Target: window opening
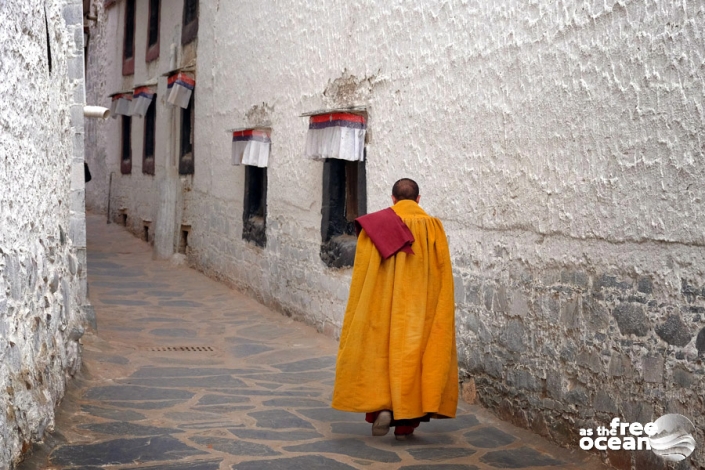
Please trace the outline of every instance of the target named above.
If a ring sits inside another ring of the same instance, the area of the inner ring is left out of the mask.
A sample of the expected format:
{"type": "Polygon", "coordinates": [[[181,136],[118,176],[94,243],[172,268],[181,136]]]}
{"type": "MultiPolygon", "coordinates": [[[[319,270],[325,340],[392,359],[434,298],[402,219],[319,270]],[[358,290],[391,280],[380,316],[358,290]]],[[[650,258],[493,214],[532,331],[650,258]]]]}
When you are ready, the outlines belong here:
{"type": "Polygon", "coordinates": [[[121,146],[121,174],[130,174],[132,165],[131,152],[131,116],[122,115],[121,146]]]}
{"type": "Polygon", "coordinates": [[[182,254],[186,254],[186,251],[188,247],[188,237],[191,227],[188,225],[181,225],[181,236],[179,244],[178,252],[182,254]]]}
{"type": "Polygon", "coordinates": [[[262,247],[266,247],[266,206],[267,184],[267,168],[263,168],[247,165],[245,167],[245,188],[243,218],[243,239],[254,243],[258,246],[262,247]]]}
{"type": "Polygon", "coordinates": [[[159,43],[160,15],[160,0],[149,0],[149,8],[148,31],[147,46],[146,61],[149,62],[159,57],[159,43]]]}
{"type": "Polygon", "coordinates": [[[123,75],[130,75],[134,73],[134,62],[135,12],[135,0],[126,0],[125,5],[125,23],[124,32],[123,55],[123,75]]]}
{"type": "Polygon", "coordinates": [[[325,160],[323,174],[323,195],[321,232],[322,236],[321,258],[329,267],[345,267],[353,265],[357,238],[355,229],[354,220],[358,217],[366,214],[366,182],[365,161],[349,161],[329,158],[325,160]]]}
{"type": "Polygon", "coordinates": [[[199,0],[184,0],[183,8],[182,31],[182,36],[181,40],[183,46],[193,41],[197,36],[198,28],[199,0]]]}
{"type": "Polygon", "coordinates": [[[194,103],[194,99],[192,94],[187,107],[181,109],[181,138],[179,168],[179,173],[183,175],[194,173],[194,154],[193,143],[194,115],[193,111],[194,103]]]}
{"type": "Polygon", "coordinates": [[[144,122],[145,126],[144,145],[143,161],[142,170],[144,174],[154,175],[156,125],[156,108],[157,104],[156,93],[147,109],[144,122]]]}

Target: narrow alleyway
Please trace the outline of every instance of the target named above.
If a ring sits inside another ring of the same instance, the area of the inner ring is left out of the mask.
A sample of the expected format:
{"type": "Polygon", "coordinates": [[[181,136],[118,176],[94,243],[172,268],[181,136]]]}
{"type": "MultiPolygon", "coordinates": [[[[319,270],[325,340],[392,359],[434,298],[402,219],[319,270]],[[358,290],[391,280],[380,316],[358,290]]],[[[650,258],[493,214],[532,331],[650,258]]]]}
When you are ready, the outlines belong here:
{"type": "Polygon", "coordinates": [[[246,296],[186,267],[152,260],[151,247],[114,224],[106,225],[104,217],[89,215],[88,220],[89,294],[98,318],[98,333],[84,336],[84,367],[81,376],[72,382],[58,413],[56,430],[21,467],[25,469],[126,469],[139,468],[176,470],[317,469],[433,469],[456,470],[515,468],[605,469],[595,456],[556,447],[535,435],[502,422],[479,407],[461,403],[458,419],[423,423],[412,440],[398,443],[391,434],[374,439],[362,415],[338,412],[329,408],[337,343],[312,328],[267,309],[246,296]]]}

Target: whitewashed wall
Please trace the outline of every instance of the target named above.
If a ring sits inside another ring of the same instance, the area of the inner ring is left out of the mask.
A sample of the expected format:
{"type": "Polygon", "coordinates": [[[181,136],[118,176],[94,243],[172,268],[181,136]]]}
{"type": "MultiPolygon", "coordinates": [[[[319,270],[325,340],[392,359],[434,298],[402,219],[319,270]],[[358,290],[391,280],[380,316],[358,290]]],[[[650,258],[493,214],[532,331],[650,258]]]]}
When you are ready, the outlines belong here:
{"type": "Polygon", "coordinates": [[[144,118],[132,116],[132,174],[124,175],[120,173],[121,151],[121,116],[103,121],[90,121],[86,133],[86,156],[94,181],[87,185],[87,209],[99,212],[107,212],[110,175],[112,172],[111,203],[111,218],[118,223],[121,209],[128,215],[128,228],[137,234],[143,234],[143,220],[156,221],[159,180],[163,176],[166,159],[166,139],[171,133],[171,122],[167,118],[167,109],[165,91],[166,80],[161,75],[169,70],[170,46],[177,43],[177,65],[179,65],[183,54],[180,48],[182,1],[164,1],[161,7],[160,40],[160,57],[150,63],[145,62],[148,25],[149,1],[141,0],[136,1],[135,46],[135,71],[133,75],[122,76],[125,6],[123,1],[119,1],[106,8],[102,0],[92,0],[91,7],[98,20],[90,23],[87,73],[87,97],[89,102],[110,107],[109,95],[118,91],[131,90],[134,86],[157,80],[163,82],[155,89],[158,93],[156,124],[155,175],[145,175],[142,171],[144,140],[144,118]]]}
{"type": "MultiPolygon", "coordinates": [[[[110,15],[104,7],[104,1],[91,0],[90,5],[90,13],[99,19],[85,22],[89,25],[86,72],[86,96],[88,104],[110,107],[110,100],[107,95],[118,90],[119,84],[121,61],[118,60],[118,53],[115,49],[117,38],[117,15],[110,15]]],[[[108,189],[109,175],[111,171],[119,171],[119,161],[116,163],[110,160],[118,158],[119,144],[119,123],[111,118],[106,121],[96,119],[87,121],[85,137],[86,161],[89,166],[93,181],[86,185],[86,207],[89,211],[106,212],[108,203],[108,189]]]]}
{"type": "MultiPolygon", "coordinates": [[[[481,401],[502,416],[560,442],[575,445],[581,425],[605,423],[611,415],[644,422],[668,412],[681,412],[703,429],[705,380],[701,358],[705,350],[705,309],[703,165],[705,4],[691,1],[432,1],[422,3],[362,1],[201,2],[196,93],[195,175],[185,179],[182,222],[191,225],[189,261],[201,270],[254,293],[262,300],[333,335],[339,334],[351,271],[327,269],[319,259],[322,164],[303,159],[307,121],[300,113],[351,104],[367,106],[370,141],[367,148],[368,211],[388,206],[391,186],[396,179],[410,176],[421,185],[421,206],[444,222],[449,235],[456,278],[458,341],[464,377],[475,381],[481,401]],[[261,249],[241,241],[244,168],[230,166],[230,137],[224,130],[267,122],[273,124],[267,215],[267,248],[261,249]]],[[[638,468],[659,467],[646,452],[625,459],[638,468]]],[[[705,466],[705,450],[698,449],[693,461],[705,466]]],[[[129,191],[148,191],[135,180],[129,191]]]]}
{"type": "Polygon", "coordinates": [[[84,331],[85,287],[85,218],[83,184],[83,55],[82,6],[80,1],[55,0],[46,2],[34,0],[23,2],[4,2],[0,8],[0,67],[2,75],[0,109],[0,410],[0,468],[13,468],[27,449],[54,426],[54,408],[63,396],[67,379],[80,369],[81,361],[79,340],[84,331]],[[48,49],[51,53],[51,71],[49,67],[48,49]]]}

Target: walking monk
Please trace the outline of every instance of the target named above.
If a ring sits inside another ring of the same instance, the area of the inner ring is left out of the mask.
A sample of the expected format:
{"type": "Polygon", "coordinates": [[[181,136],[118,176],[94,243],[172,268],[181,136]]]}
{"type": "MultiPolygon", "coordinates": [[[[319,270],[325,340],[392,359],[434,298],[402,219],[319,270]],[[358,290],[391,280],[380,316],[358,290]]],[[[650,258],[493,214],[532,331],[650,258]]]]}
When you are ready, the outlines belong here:
{"type": "Polygon", "coordinates": [[[358,239],[349,298],[345,314],[337,361],[332,407],[343,411],[367,413],[366,421],[372,423],[372,434],[376,436],[386,435],[392,425],[395,429],[395,436],[401,440],[412,434],[421,421],[427,421],[431,418],[455,418],[458,395],[458,375],[455,339],[453,278],[447,239],[440,220],[428,215],[418,204],[420,199],[418,185],[412,180],[404,178],[395,183],[392,192],[393,207],[357,218],[358,239]]]}

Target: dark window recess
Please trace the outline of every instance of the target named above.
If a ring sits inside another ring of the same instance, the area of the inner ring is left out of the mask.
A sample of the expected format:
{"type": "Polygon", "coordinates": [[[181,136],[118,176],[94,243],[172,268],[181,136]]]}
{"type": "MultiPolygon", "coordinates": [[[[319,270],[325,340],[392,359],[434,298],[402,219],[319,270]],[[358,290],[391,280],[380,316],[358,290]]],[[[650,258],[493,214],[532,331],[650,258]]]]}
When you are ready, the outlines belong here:
{"type": "Polygon", "coordinates": [[[90,41],[90,31],[88,26],[84,26],[83,30],[84,34],[84,70],[88,70],[88,53],[90,41]]]}
{"type": "Polygon", "coordinates": [[[182,34],[181,41],[182,45],[188,44],[197,37],[198,30],[199,0],[184,0],[182,24],[182,34]]]}
{"type": "Polygon", "coordinates": [[[52,71],[52,64],[51,43],[49,29],[48,21],[48,17],[46,11],[46,5],[45,8],[45,20],[46,34],[47,48],[48,70],[50,75],[52,71]]]}
{"type": "Polygon", "coordinates": [[[365,161],[359,162],[352,162],[336,159],[326,159],[324,163],[323,180],[322,222],[321,227],[322,242],[320,256],[327,266],[336,268],[352,266],[354,262],[356,244],[357,240],[354,223],[355,218],[367,214],[365,161]]]}
{"type": "Polygon", "coordinates": [[[130,174],[132,167],[131,137],[131,117],[122,115],[121,143],[121,174],[130,174]]]}
{"type": "Polygon", "coordinates": [[[194,94],[192,93],[188,108],[181,108],[181,139],[179,165],[179,174],[185,175],[194,173],[194,151],[193,144],[194,114],[193,110],[194,106],[194,94]]]}
{"type": "Polygon", "coordinates": [[[181,225],[181,236],[179,242],[178,252],[182,254],[186,254],[188,246],[188,237],[191,229],[191,225],[181,225]]]}
{"type": "Polygon", "coordinates": [[[266,168],[261,168],[247,165],[245,168],[245,188],[243,218],[243,231],[242,235],[243,239],[254,243],[258,246],[262,247],[266,247],[266,209],[267,177],[266,168]]]}
{"type": "Polygon", "coordinates": [[[124,32],[123,55],[123,75],[130,75],[134,73],[134,60],[135,16],[135,0],[126,0],[125,5],[125,21],[124,32]]]}
{"type": "Polygon", "coordinates": [[[159,58],[159,48],[160,10],[161,0],[149,0],[149,10],[148,33],[147,42],[146,61],[149,62],[159,58]]]}
{"type": "Polygon", "coordinates": [[[134,57],[134,44],[135,22],[135,0],[126,0],[125,21],[124,53],[124,58],[126,59],[134,57]]]}
{"type": "Polygon", "coordinates": [[[144,120],[144,147],[142,168],[142,172],[145,174],[154,175],[155,161],[155,143],[157,95],[155,94],[147,110],[144,120]]]}

